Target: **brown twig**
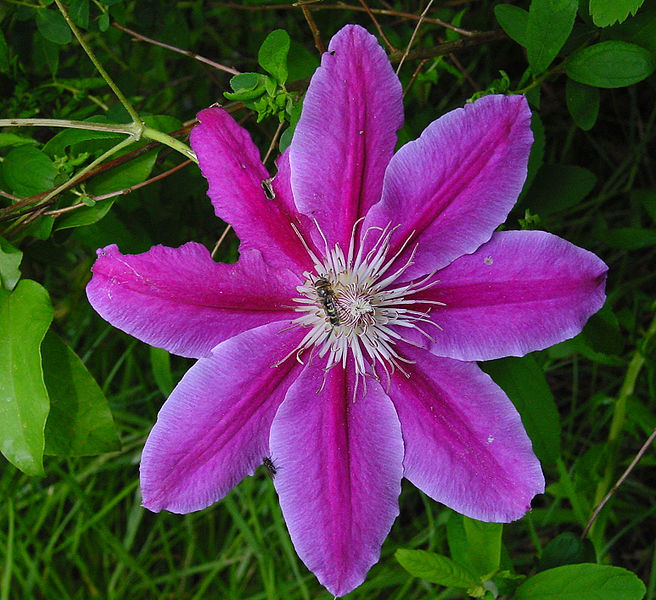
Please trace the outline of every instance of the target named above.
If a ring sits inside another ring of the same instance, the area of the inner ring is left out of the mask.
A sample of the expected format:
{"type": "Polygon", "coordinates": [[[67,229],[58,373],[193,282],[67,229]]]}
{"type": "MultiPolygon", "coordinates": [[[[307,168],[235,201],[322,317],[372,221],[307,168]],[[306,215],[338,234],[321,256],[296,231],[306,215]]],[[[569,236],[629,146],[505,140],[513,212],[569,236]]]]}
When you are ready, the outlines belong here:
{"type": "Polygon", "coordinates": [[[232,228],[230,224],[228,224],[214,247],[211,253],[211,257],[214,258],[216,253],[218,250],[220,246],[232,228]]]}
{"type": "MultiPolygon", "coordinates": [[[[251,11],[268,10],[296,9],[302,4],[298,3],[286,4],[252,6],[229,2],[213,2],[212,5],[241,10],[251,11]]],[[[347,4],[343,2],[339,2],[334,5],[321,4],[313,5],[307,8],[313,11],[326,10],[351,10],[361,12],[369,12],[361,6],[347,4]]],[[[464,36],[472,36],[480,32],[474,31],[470,31],[460,28],[438,18],[431,17],[427,17],[422,20],[427,23],[435,24],[454,31],[464,36]]],[[[387,9],[380,9],[370,8],[369,11],[373,14],[377,14],[412,20],[420,20],[419,16],[415,14],[387,9]]]]}
{"type": "Polygon", "coordinates": [[[429,59],[422,59],[419,63],[409,81],[403,93],[403,99],[406,95],[411,88],[423,67],[429,59]]]}
{"type": "Polygon", "coordinates": [[[285,123],[283,120],[279,124],[270,143],[269,147],[262,162],[265,165],[272,152],[275,146],[282,131],[282,129],[285,123]]]}
{"type": "Polygon", "coordinates": [[[111,23],[114,27],[131,35],[138,40],[144,41],[167,49],[177,53],[185,55],[192,58],[197,61],[204,63],[216,69],[235,75],[240,74],[240,71],[216,62],[195,53],[191,51],[182,49],[145,36],[134,31],[115,22],[111,23]]]}
{"type": "Polygon", "coordinates": [[[309,26],[312,33],[315,45],[315,46],[321,55],[325,52],[325,47],[321,39],[318,29],[310,11],[306,4],[307,3],[299,3],[298,6],[300,6],[304,16],[309,26]]]}
{"type": "Polygon", "coordinates": [[[422,12],[418,21],[414,29],[405,51],[400,60],[396,70],[396,74],[398,75],[405,59],[407,57],[419,29],[428,11],[432,5],[434,0],[429,0],[429,1],[425,8],[422,12]]]}
{"type": "Polygon", "coordinates": [[[381,38],[386,45],[390,51],[395,51],[396,49],[387,38],[382,29],[376,18],[369,7],[364,0],[360,0],[361,4],[364,8],[373,22],[381,38]]]}
{"type": "MultiPolygon", "coordinates": [[[[432,58],[448,54],[452,52],[480,45],[491,41],[495,41],[508,38],[503,30],[492,30],[494,31],[480,32],[473,37],[461,39],[437,45],[430,48],[421,48],[408,52],[405,56],[405,60],[411,60],[428,58],[432,58]]],[[[389,58],[391,62],[399,62],[404,55],[401,51],[390,53],[389,58]]]]}
{"type": "MultiPolygon", "coordinates": [[[[98,201],[102,201],[116,196],[125,195],[165,178],[180,170],[190,164],[192,164],[192,160],[186,160],[172,168],[144,181],[124,189],[97,196],[87,195],[91,200],[98,201]]],[[[83,203],[79,203],[68,207],[47,211],[42,214],[46,215],[56,217],[71,211],[76,210],[87,205],[83,203]]]]}
{"type": "Polygon", "coordinates": [[[627,468],[617,481],[602,500],[595,508],[581,535],[581,539],[585,538],[594,522],[605,505],[637,464],[643,455],[652,443],[656,437],[656,428],[654,428],[647,440],[640,449],[627,468]]]}
{"type": "MultiPolygon", "coordinates": [[[[41,208],[46,208],[55,202],[56,197],[51,198],[45,205],[39,205],[40,201],[53,191],[48,189],[48,191],[25,198],[6,208],[0,209],[0,222],[7,221],[28,214],[41,208]]],[[[159,142],[150,142],[150,143],[102,164],[85,174],[76,181],[75,185],[83,182],[90,178],[98,175],[122,165],[160,146],[159,142]]],[[[192,126],[191,124],[169,134],[173,137],[180,137],[188,133],[192,126]]]]}

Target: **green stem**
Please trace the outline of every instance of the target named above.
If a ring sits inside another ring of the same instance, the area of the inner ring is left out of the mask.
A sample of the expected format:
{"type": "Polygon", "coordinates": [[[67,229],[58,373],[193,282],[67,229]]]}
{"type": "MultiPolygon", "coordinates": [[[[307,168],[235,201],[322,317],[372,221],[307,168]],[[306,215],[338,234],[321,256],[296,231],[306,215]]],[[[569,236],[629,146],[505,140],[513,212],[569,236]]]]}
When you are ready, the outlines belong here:
{"type": "Polygon", "coordinates": [[[16,127],[37,126],[52,127],[69,128],[120,133],[132,136],[139,136],[135,139],[139,139],[143,125],[132,123],[125,124],[109,123],[99,123],[87,121],[80,121],[61,119],[31,118],[11,118],[9,119],[0,119],[0,127],[16,127]]]}
{"type": "MultiPolygon", "coordinates": [[[[647,345],[656,334],[656,315],[644,335],[641,343],[635,351],[626,371],[625,377],[616,400],[608,436],[609,455],[603,477],[599,482],[596,489],[593,506],[597,506],[606,495],[613,481],[618,455],[620,437],[625,425],[627,402],[634,392],[638,376],[645,362],[645,358],[642,352],[642,348],[647,345]]],[[[603,521],[597,520],[590,529],[591,533],[596,534],[595,539],[600,542],[603,535],[603,521]]]]}
{"type": "Polygon", "coordinates": [[[179,152],[198,165],[198,160],[196,155],[190,147],[182,142],[158,130],[145,126],[142,132],[142,136],[159,142],[170,147],[179,152]]]}
{"type": "Polygon", "coordinates": [[[137,112],[108,74],[96,58],[91,49],[83,38],[80,32],[69,16],[61,1],[62,0],[54,0],[58,7],[78,41],[101,76],[112,90],[118,99],[123,105],[132,119],[134,123],[140,123],[141,120],[137,112]]]}
{"type": "MultiPolygon", "coordinates": [[[[75,174],[75,175],[65,182],[52,190],[37,203],[36,206],[41,206],[48,203],[51,199],[72,186],[87,173],[93,169],[114,154],[135,141],[134,137],[130,136],[122,140],[93,161],[75,174]]],[[[13,230],[22,223],[26,219],[22,218],[15,221],[11,226],[6,229],[7,233],[13,230]]]]}

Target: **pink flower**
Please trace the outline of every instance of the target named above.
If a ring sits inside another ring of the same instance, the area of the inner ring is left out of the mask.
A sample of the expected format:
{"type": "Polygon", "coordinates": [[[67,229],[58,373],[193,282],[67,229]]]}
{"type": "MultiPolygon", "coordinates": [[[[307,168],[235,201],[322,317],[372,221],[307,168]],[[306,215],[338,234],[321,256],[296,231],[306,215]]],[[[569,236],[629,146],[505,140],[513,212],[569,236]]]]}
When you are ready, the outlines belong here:
{"type": "Polygon", "coordinates": [[[473,361],[523,355],[576,335],[603,303],[606,265],[591,253],[550,234],[537,231],[494,232],[507,216],[524,183],[532,138],[528,105],[522,96],[489,96],[444,115],[394,155],[396,133],[403,121],[401,86],[377,40],[360,27],[349,25],[336,34],[310,84],[291,148],[278,159],[271,201],[261,186],[269,176],[247,132],[219,107],[202,111],[191,138],[217,215],[232,225],[241,240],[241,257],[235,265],[215,264],[205,247],[191,242],[177,249],[158,246],[141,255],[122,255],[115,245],[100,250],[87,291],[91,304],[109,322],[146,342],[197,360],[167,400],[145,445],[141,466],[142,497],[146,508],[183,513],[202,509],[217,501],[270,455],[277,472],[274,482],[293,543],[301,559],[331,593],[342,596],[362,583],[397,515],[401,478],[405,477],[431,497],[476,520],[507,522],[521,517],[544,486],[543,475],[519,416],[505,394],[473,361]]]}

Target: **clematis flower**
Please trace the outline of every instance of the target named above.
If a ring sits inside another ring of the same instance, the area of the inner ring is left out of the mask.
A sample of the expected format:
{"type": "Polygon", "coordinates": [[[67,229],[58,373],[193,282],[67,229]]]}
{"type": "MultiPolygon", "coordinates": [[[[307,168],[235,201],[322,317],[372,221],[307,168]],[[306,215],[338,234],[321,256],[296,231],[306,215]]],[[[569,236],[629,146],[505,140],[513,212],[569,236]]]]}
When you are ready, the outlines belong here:
{"type": "Polygon", "coordinates": [[[122,255],[115,245],[99,250],[88,292],[90,303],[108,322],[148,343],[197,360],[164,404],[144,449],[141,465],[142,504],[151,510],[185,513],[202,509],[219,500],[267,458],[276,470],[274,483],[291,538],[301,559],[328,590],[338,597],[358,587],[375,561],[397,514],[402,476],[437,501],[478,520],[506,522],[520,518],[544,487],[543,475],[519,416],[505,393],[473,362],[527,354],[576,335],[603,303],[606,265],[592,253],[541,231],[494,231],[507,217],[524,183],[532,138],[529,108],[523,96],[487,96],[438,118],[416,139],[394,153],[397,132],[403,122],[401,85],[378,41],[359,26],[346,26],[333,38],[309,86],[291,148],[279,157],[270,195],[261,186],[270,176],[248,134],[220,107],[203,110],[191,137],[217,216],[232,224],[241,241],[239,261],[232,265],[215,263],[204,246],[191,242],[177,249],[158,246],[140,255],[122,255]]]}

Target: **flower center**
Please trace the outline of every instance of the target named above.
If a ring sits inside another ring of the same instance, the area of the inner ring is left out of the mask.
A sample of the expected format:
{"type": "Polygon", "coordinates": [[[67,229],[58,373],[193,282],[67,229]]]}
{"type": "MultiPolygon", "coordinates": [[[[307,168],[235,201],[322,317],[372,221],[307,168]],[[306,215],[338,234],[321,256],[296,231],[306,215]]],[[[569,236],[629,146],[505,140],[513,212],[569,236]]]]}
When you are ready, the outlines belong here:
{"type": "Polygon", "coordinates": [[[348,252],[345,256],[338,243],[331,249],[326,246],[324,258],[318,258],[299,234],[314,263],[314,273],[304,272],[304,283],[296,288],[300,297],[294,298],[295,310],[300,313],[293,325],[310,329],[302,341],[288,357],[295,353],[300,363],[302,354],[308,349],[320,357],[327,356],[326,371],[340,362],[345,367],[349,353],[353,356],[357,377],[370,376],[378,380],[377,367],[381,367],[389,378],[396,369],[408,376],[401,363],[412,362],[403,358],[396,347],[399,341],[415,344],[401,335],[402,328],[416,329],[429,339],[433,339],[420,327],[425,322],[440,328],[428,318],[431,304],[443,304],[438,302],[414,299],[413,295],[438,283],[430,280],[433,274],[409,283],[397,284],[398,280],[413,262],[414,250],[406,263],[396,266],[396,261],[408,244],[409,239],[391,256],[390,241],[394,228],[367,230],[357,253],[354,249],[356,223],[348,252]],[[378,239],[367,253],[363,252],[366,237],[374,231],[379,233],[378,239]],[[424,310],[413,309],[414,304],[423,304],[424,310]]]}

